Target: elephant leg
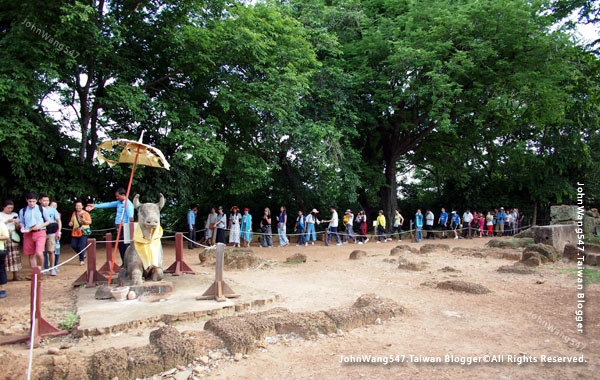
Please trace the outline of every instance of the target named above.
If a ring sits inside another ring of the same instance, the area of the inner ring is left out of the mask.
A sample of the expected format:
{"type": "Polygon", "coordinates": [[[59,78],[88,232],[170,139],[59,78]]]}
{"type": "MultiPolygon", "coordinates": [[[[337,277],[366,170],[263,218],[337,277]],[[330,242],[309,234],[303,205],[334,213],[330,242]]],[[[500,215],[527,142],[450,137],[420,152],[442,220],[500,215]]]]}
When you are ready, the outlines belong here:
{"type": "Polygon", "coordinates": [[[156,282],[161,281],[163,278],[163,272],[162,268],[156,267],[155,266],[152,270],[151,279],[156,282]]]}
{"type": "Polygon", "coordinates": [[[131,271],[131,280],[133,281],[133,285],[142,285],[143,283],[143,270],[140,268],[136,268],[131,271]]]}

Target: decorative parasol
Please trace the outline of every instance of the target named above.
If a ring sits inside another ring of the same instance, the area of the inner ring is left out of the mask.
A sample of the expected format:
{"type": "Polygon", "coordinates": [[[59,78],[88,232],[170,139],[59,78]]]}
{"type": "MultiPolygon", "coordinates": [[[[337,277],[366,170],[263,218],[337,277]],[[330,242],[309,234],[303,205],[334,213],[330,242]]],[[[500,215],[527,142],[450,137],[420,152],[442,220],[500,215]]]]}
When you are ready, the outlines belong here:
{"type": "Polygon", "coordinates": [[[118,163],[128,163],[133,164],[126,193],[126,198],[117,233],[116,242],[112,256],[112,260],[109,274],[108,285],[111,284],[115,259],[123,224],[123,220],[129,196],[136,165],[140,165],[161,168],[169,170],[170,166],[161,151],[149,145],[142,143],[143,135],[143,131],[138,142],[132,140],[120,139],[103,141],[97,148],[97,158],[100,163],[106,162],[111,167],[118,163]],[[110,152],[119,147],[123,147],[118,161],[107,159],[104,155],[102,151],[110,152]]]}

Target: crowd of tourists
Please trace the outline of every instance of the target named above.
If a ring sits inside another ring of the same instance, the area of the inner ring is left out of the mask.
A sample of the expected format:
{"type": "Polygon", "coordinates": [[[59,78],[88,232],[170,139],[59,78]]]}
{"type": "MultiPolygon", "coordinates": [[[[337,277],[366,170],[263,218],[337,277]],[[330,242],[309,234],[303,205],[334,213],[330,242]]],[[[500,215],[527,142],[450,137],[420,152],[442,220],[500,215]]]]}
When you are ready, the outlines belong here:
{"type": "MultiPolygon", "coordinates": [[[[28,258],[31,269],[37,267],[47,269],[50,276],[56,276],[59,271],[60,241],[63,227],[57,201],[51,201],[48,195],[29,193],[26,197],[26,206],[17,211],[13,200],[4,200],[0,214],[0,298],[7,297],[5,286],[8,280],[8,273],[12,273],[12,280],[17,281],[23,280],[17,273],[22,269],[22,261],[21,254],[28,258]]],[[[80,265],[84,265],[88,237],[91,233],[92,218],[89,212],[95,209],[116,208],[115,225],[119,224],[122,217],[124,222],[123,237],[119,243],[119,249],[122,259],[133,234],[134,208],[130,200],[125,208],[126,191],[122,188],[118,188],[115,193],[116,201],[98,204],[89,204],[85,206],[81,201],[76,201],[69,220],[68,225],[71,237],[71,247],[78,256],[80,265]]]]}
{"type": "MultiPolygon", "coordinates": [[[[368,224],[366,212],[363,208],[356,214],[350,209],[346,210],[341,221],[335,207],[330,207],[330,218],[319,220],[319,210],[313,208],[306,216],[303,210],[298,210],[296,216],[289,218],[286,206],[281,206],[277,214],[273,216],[269,208],[264,209],[259,223],[261,247],[273,247],[272,237],[275,227],[279,240],[279,247],[289,246],[288,227],[293,224],[293,233],[298,236],[297,246],[313,245],[317,238],[316,226],[326,222],[327,245],[335,238],[337,245],[348,244],[350,240],[356,244],[365,244],[370,240],[367,236],[368,224]],[[339,230],[340,220],[344,231],[339,230]]],[[[524,215],[516,208],[508,210],[501,208],[485,213],[468,209],[461,215],[456,211],[452,211],[449,215],[443,207],[437,219],[432,210],[426,210],[424,215],[419,208],[411,221],[410,226],[417,242],[427,239],[441,238],[468,239],[475,237],[510,236],[516,234],[522,226],[524,215]]],[[[211,208],[204,224],[204,237],[200,240],[209,245],[217,243],[231,244],[237,247],[242,245],[249,246],[253,238],[252,216],[248,207],[241,212],[238,206],[231,207],[229,211],[229,219],[222,206],[217,208],[211,208]],[[230,231],[228,241],[226,239],[226,231],[230,231]]],[[[405,219],[400,210],[396,209],[390,226],[387,222],[383,210],[379,210],[378,215],[373,222],[374,231],[373,236],[377,238],[377,243],[394,240],[401,241],[405,219]]],[[[197,204],[192,204],[187,214],[188,234],[188,249],[196,248],[197,217],[198,209],[197,204]]]]}
{"type": "MultiPolygon", "coordinates": [[[[377,218],[370,222],[363,208],[356,214],[348,208],[341,219],[335,206],[329,207],[328,218],[322,218],[316,208],[305,214],[303,210],[298,210],[296,215],[290,217],[285,206],[281,206],[276,214],[272,214],[270,208],[265,208],[256,226],[259,230],[261,247],[273,247],[273,233],[277,233],[280,247],[287,247],[290,243],[287,226],[293,226],[292,233],[298,236],[298,246],[314,245],[317,240],[317,225],[326,224],[325,233],[328,246],[334,238],[337,245],[347,244],[351,241],[355,244],[366,244],[370,239],[367,234],[368,223],[372,222],[374,230],[370,236],[377,239],[377,243],[394,240],[401,241],[404,227],[410,227],[408,233],[414,234],[416,241],[439,238],[469,239],[475,237],[509,236],[517,233],[522,226],[524,215],[517,209],[506,210],[502,207],[485,213],[468,209],[461,216],[456,210],[448,214],[443,207],[437,218],[430,209],[423,214],[419,209],[409,223],[397,208],[389,225],[382,209],[378,211],[377,218]]],[[[118,246],[122,261],[133,236],[134,218],[134,205],[127,199],[125,189],[120,188],[115,191],[115,201],[103,203],[85,205],[80,201],[75,202],[68,224],[68,228],[63,228],[57,202],[45,194],[38,195],[31,193],[26,195],[26,206],[17,211],[12,200],[4,200],[0,214],[0,298],[6,297],[5,285],[10,272],[14,281],[22,280],[17,273],[22,269],[21,253],[28,258],[31,269],[37,267],[46,269],[50,276],[56,276],[59,270],[61,231],[68,230],[71,236],[71,247],[78,256],[80,265],[84,265],[88,237],[91,233],[92,218],[90,213],[96,209],[116,208],[114,223],[116,228],[123,222],[122,234],[118,246]]],[[[248,208],[232,206],[227,216],[223,207],[211,208],[202,227],[204,234],[200,240],[209,245],[221,243],[237,246],[249,246],[254,237],[253,218],[248,208]]],[[[188,236],[188,248],[192,249],[199,245],[196,241],[198,205],[192,204],[187,214],[188,236]]]]}

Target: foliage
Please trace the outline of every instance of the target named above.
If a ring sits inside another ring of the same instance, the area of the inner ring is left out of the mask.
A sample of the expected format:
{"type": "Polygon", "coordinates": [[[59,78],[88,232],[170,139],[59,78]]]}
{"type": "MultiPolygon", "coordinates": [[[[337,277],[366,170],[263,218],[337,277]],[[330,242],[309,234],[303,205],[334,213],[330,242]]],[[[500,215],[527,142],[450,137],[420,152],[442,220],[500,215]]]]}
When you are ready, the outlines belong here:
{"type": "Polygon", "coordinates": [[[63,321],[60,322],[59,328],[62,330],[70,331],[71,330],[79,323],[79,316],[75,313],[69,312],[63,321]]]}

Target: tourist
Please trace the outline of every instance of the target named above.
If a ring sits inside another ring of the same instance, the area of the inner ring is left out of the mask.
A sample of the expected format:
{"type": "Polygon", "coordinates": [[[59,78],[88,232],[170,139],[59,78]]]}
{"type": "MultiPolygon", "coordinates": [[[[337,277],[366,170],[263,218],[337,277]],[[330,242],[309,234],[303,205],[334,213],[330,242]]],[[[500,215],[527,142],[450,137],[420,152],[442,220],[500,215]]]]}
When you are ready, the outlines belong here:
{"type": "Polygon", "coordinates": [[[217,214],[215,209],[214,207],[210,209],[210,212],[207,217],[205,224],[205,238],[207,242],[207,244],[211,246],[214,245],[215,241],[216,234],[215,231],[217,219],[217,214]]]}
{"type": "Polygon", "coordinates": [[[306,224],[307,228],[306,233],[307,242],[311,240],[311,245],[314,245],[314,243],[317,239],[316,238],[316,232],[315,225],[320,223],[320,222],[317,217],[318,211],[316,208],[313,208],[311,212],[306,218],[306,224]]]}
{"type": "Polygon", "coordinates": [[[431,210],[427,210],[426,212],[425,221],[425,229],[427,233],[426,239],[434,239],[435,241],[435,236],[433,232],[434,216],[433,212],[431,210]]]}
{"type": "Polygon", "coordinates": [[[485,220],[487,232],[486,230],[486,236],[488,237],[493,236],[493,216],[491,212],[489,210],[485,220]]]}
{"type": "Polygon", "coordinates": [[[6,200],[3,204],[2,212],[0,212],[0,223],[4,224],[7,226],[11,239],[5,241],[5,249],[7,250],[7,254],[5,258],[6,262],[5,271],[13,273],[13,281],[19,281],[23,279],[18,276],[18,272],[22,269],[20,250],[19,244],[20,238],[16,231],[19,227],[19,222],[17,213],[14,210],[14,204],[12,200],[6,200]]]}
{"type": "MultiPolygon", "coordinates": [[[[59,234],[57,230],[57,232],[55,241],[54,262],[55,267],[59,264],[60,252],[60,246],[61,248],[60,239],[62,233],[59,234]]],[[[56,201],[53,201],[50,203],[50,207],[54,208],[54,209],[58,210],[58,205],[56,201]]],[[[62,220],[62,216],[61,213],[57,211],[59,216],[59,220],[62,220]]],[[[56,272],[58,272],[61,270],[58,268],[56,268],[56,272]]],[[[61,228],[59,231],[63,230],[62,229],[62,222],[61,223],[61,228]]]]}
{"type": "Polygon", "coordinates": [[[31,268],[43,266],[43,253],[45,248],[46,238],[46,226],[50,224],[49,217],[46,210],[42,206],[37,204],[37,195],[30,193],[26,197],[27,206],[20,210],[18,218],[21,231],[23,235],[23,254],[28,256],[31,268]]]}
{"type": "Polygon", "coordinates": [[[11,235],[8,228],[7,223],[0,223],[0,298],[6,298],[7,294],[6,295],[5,284],[7,283],[6,264],[6,258],[8,254],[8,249],[7,244],[11,239],[11,235]]]}
{"type": "Polygon", "coordinates": [[[445,208],[441,208],[441,212],[438,220],[438,224],[440,225],[442,229],[442,233],[441,238],[443,239],[447,239],[448,237],[447,232],[446,234],[447,229],[448,219],[448,214],[445,210],[445,208]]]}
{"type": "Polygon", "coordinates": [[[505,227],[505,235],[507,236],[511,236],[512,234],[513,226],[514,222],[513,213],[513,209],[510,209],[507,214],[506,218],[505,227]]]}
{"type": "Polygon", "coordinates": [[[365,244],[370,240],[366,237],[367,229],[367,219],[366,214],[364,209],[361,209],[361,210],[356,218],[359,225],[358,231],[359,231],[358,241],[359,240],[358,244],[362,245],[363,243],[365,244]]]}
{"type": "Polygon", "coordinates": [[[518,209],[516,208],[514,209],[513,210],[513,223],[512,234],[513,236],[517,234],[518,232],[519,220],[518,209]]]}
{"type": "Polygon", "coordinates": [[[124,263],[125,252],[130,243],[134,233],[134,207],[131,201],[127,197],[125,188],[118,188],[115,193],[116,201],[98,204],[91,204],[86,206],[86,211],[92,211],[95,209],[99,209],[116,208],[116,212],[114,222],[118,232],[120,223],[122,223],[122,234],[119,240],[118,246],[122,263],[124,263]]]}
{"type": "Polygon", "coordinates": [[[191,204],[190,209],[187,214],[187,220],[189,235],[188,245],[188,249],[194,249],[196,240],[196,228],[195,230],[196,222],[196,218],[198,209],[196,204],[191,204]]]}
{"type": "Polygon", "coordinates": [[[286,234],[287,216],[286,208],[285,206],[281,206],[279,215],[277,218],[278,224],[278,228],[279,246],[282,247],[286,247],[289,245],[289,241],[286,234]]]}
{"type": "Polygon", "coordinates": [[[50,273],[52,277],[57,275],[55,268],[53,268],[55,264],[54,256],[56,247],[56,236],[60,237],[60,233],[62,226],[61,220],[57,210],[49,206],[50,202],[49,196],[46,194],[41,194],[39,203],[45,210],[49,218],[50,219],[46,220],[50,222],[46,228],[46,239],[44,255],[44,268],[47,269],[51,268],[50,273]]]}
{"type": "Polygon", "coordinates": [[[225,239],[225,230],[227,226],[227,218],[225,214],[224,215],[223,207],[219,205],[217,212],[216,220],[215,224],[216,232],[216,243],[221,243],[226,244],[225,239]]]}
{"type": "Polygon", "coordinates": [[[344,217],[345,229],[344,244],[348,244],[349,239],[351,238],[356,245],[357,241],[355,234],[353,230],[354,219],[354,215],[350,209],[347,209],[344,217]]]}
{"type": "Polygon", "coordinates": [[[383,210],[378,210],[378,215],[376,220],[377,242],[377,243],[381,243],[381,240],[386,241],[385,228],[386,230],[386,219],[384,215],[383,214],[383,210]]]}
{"type": "Polygon", "coordinates": [[[477,237],[478,230],[479,224],[479,214],[475,209],[472,213],[473,215],[473,219],[470,224],[472,235],[473,237],[477,237]]]}
{"type": "Polygon", "coordinates": [[[295,229],[296,233],[298,233],[298,242],[297,246],[304,246],[308,245],[306,241],[305,234],[306,218],[303,214],[303,210],[299,210],[298,213],[298,218],[297,216],[294,230],[295,229]]]}
{"type": "Polygon", "coordinates": [[[232,243],[234,247],[240,247],[241,228],[240,227],[242,217],[237,206],[233,206],[230,210],[231,212],[229,220],[229,243],[232,243]]]}
{"type": "Polygon", "coordinates": [[[516,209],[517,213],[518,224],[517,227],[517,233],[521,232],[521,230],[523,226],[524,214],[518,209],[516,209]]]}
{"type": "Polygon", "coordinates": [[[272,234],[272,218],[271,213],[269,208],[265,208],[264,213],[261,219],[260,225],[262,234],[261,241],[261,246],[266,247],[273,247],[272,234]]]}
{"type": "Polygon", "coordinates": [[[330,220],[323,221],[323,222],[327,222],[329,223],[327,231],[328,231],[327,236],[327,244],[328,246],[332,239],[332,236],[335,236],[336,240],[338,246],[342,245],[342,243],[337,231],[339,222],[338,218],[338,214],[335,207],[331,205],[330,209],[332,216],[330,220]]]}
{"type": "Polygon", "coordinates": [[[249,213],[249,208],[244,208],[244,213],[242,217],[241,226],[241,237],[243,242],[245,242],[247,247],[249,247],[252,240],[252,217],[249,213]]]}
{"type": "Polygon", "coordinates": [[[423,216],[420,209],[418,209],[415,216],[416,237],[416,242],[421,242],[423,239],[422,231],[423,225],[423,216]]]}
{"type": "Polygon", "coordinates": [[[454,238],[455,240],[459,238],[457,231],[461,224],[461,220],[459,215],[458,215],[456,211],[452,211],[451,222],[451,228],[454,234],[454,238]]]}
{"type": "MultiPolygon", "coordinates": [[[[75,253],[79,253],[79,261],[80,265],[84,265],[84,261],[86,256],[85,248],[87,244],[88,237],[91,231],[90,228],[92,221],[90,214],[84,210],[83,205],[81,201],[76,201],[75,206],[75,210],[72,214],[69,224],[72,228],[71,237],[71,246],[75,253]]],[[[122,258],[124,261],[124,254],[122,258]]]]}
{"type": "Polygon", "coordinates": [[[473,236],[477,238],[477,234],[480,233],[480,227],[481,223],[480,218],[480,213],[476,211],[474,211],[473,214],[474,217],[472,222],[471,223],[471,229],[473,232],[473,236]]]}
{"type": "Polygon", "coordinates": [[[497,236],[502,236],[504,235],[504,231],[506,216],[507,216],[504,211],[504,207],[501,207],[499,212],[497,214],[497,236]]]}
{"type": "Polygon", "coordinates": [[[485,223],[486,219],[483,213],[481,211],[479,214],[479,223],[480,237],[483,237],[485,233],[485,223]]]}
{"type": "Polygon", "coordinates": [[[462,219],[463,223],[463,230],[461,238],[465,238],[472,239],[471,222],[472,222],[474,218],[472,213],[471,213],[470,209],[467,209],[463,215],[462,219]]]}
{"type": "Polygon", "coordinates": [[[402,240],[402,226],[404,222],[404,218],[401,214],[399,209],[396,209],[395,211],[393,227],[392,233],[392,237],[396,232],[398,234],[398,238],[397,242],[401,242],[402,240]]]}

